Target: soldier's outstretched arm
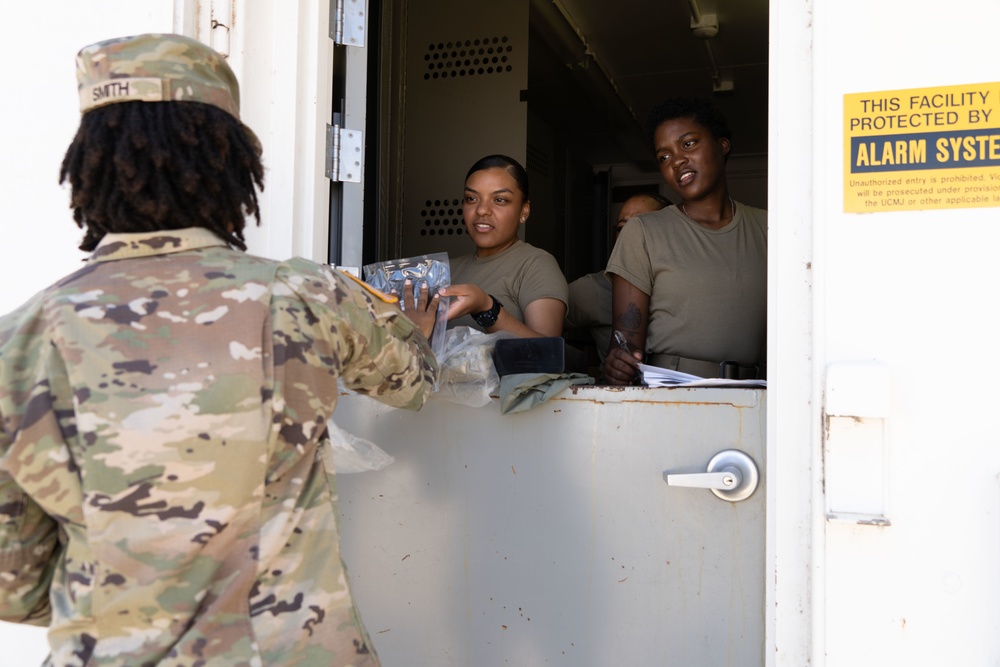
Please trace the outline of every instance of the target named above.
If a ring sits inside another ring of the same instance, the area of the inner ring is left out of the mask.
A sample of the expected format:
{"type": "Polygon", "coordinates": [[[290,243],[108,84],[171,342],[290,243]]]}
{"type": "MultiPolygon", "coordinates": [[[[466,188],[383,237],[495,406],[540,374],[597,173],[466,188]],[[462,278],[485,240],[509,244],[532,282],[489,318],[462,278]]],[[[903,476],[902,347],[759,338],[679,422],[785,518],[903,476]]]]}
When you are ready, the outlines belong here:
{"type": "Polygon", "coordinates": [[[288,263],[296,273],[278,277],[280,281],[294,280],[294,284],[284,283],[308,309],[308,313],[297,316],[285,313],[287,317],[304,317],[297,328],[302,332],[308,330],[310,340],[306,354],[322,359],[349,389],[396,407],[419,409],[433,390],[437,380],[438,364],[425,335],[418,326],[401,311],[394,297],[380,293],[354,278],[335,270],[326,270],[303,280],[303,274],[312,273],[311,267],[292,260],[288,263]]]}

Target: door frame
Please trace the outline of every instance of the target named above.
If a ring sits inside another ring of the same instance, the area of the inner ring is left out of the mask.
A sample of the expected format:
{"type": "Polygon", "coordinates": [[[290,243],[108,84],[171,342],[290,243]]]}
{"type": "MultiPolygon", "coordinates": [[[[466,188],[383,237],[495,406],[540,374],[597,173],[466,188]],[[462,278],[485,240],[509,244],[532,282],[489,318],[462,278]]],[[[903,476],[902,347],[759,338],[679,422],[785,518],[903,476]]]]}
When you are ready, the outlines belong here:
{"type": "Polygon", "coordinates": [[[819,331],[816,320],[823,314],[814,301],[813,272],[815,257],[813,220],[822,214],[814,197],[813,175],[816,155],[813,149],[814,100],[813,85],[813,0],[770,0],[768,196],[769,222],[768,308],[767,501],[765,560],[765,664],[769,667],[797,667],[824,664],[823,564],[825,549],[821,416],[822,406],[817,342],[812,331],[819,331]]]}
{"type": "MultiPolygon", "coordinates": [[[[816,339],[813,333],[822,314],[813,297],[813,220],[822,213],[813,193],[815,153],[811,150],[814,124],[813,0],[770,0],[769,186],[768,349],[770,386],[767,407],[767,510],[765,544],[765,662],[769,667],[796,667],[823,664],[825,517],[823,495],[821,392],[816,339]]],[[[247,231],[251,252],[281,258],[298,255],[325,262],[328,243],[328,218],[329,186],[324,176],[324,136],[331,114],[333,47],[328,35],[329,0],[303,0],[293,4],[278,0],[254,0],[252,13],[246,0],[232,0],[236,16],[244,21],[231,32],[232,65],[243,84],[245,119],[264,140],[268,185],[261,202],[265,226],[247,231]],[[276,72],[297,72],[295,77],[278,76],[276,72]]],[[[361,239],[362,215],[345,216],[345,236],[361,239]]],[[[351,191],[355,212],[363,208],[363,185],[351,191]]],[[[186,8],[202,5],[194,0],[175,0],[180,17],[186,8]]],[[[342,263],[361,262],[359,249],[356,261],[349,252],[342,263]]]]}

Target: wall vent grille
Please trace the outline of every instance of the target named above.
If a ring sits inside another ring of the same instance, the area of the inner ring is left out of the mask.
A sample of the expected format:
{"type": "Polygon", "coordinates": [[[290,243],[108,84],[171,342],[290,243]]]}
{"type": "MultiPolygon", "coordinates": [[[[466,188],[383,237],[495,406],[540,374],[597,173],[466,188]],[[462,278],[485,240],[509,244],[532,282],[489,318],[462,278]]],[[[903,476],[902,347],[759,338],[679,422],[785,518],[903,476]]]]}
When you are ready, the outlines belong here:
{"type": "Polygon", "coordinates": [[[508,73],[513,70],[509,62],[513,48],[507,36],[461,40],[453,42],[441,42],[429,45],[423,57],[427,65],[424,75],[424,80],[455,78],[508,73]]]}
{"type": "Polygon", "coordinates": [[[467,233],[464,224],[461,201],[457,199],[444,200],[426,200],[425,205],[420,212],[422,221],[421,236],[447,236],[462,235],[467,233]]]}
{"type": "Polygon", "coordinates": [[[550,174],[550,160],[547,153],[533,144],[529,142],[526,148],[526,169],[535,173],[542,177],[548,178],[550,174]]]}

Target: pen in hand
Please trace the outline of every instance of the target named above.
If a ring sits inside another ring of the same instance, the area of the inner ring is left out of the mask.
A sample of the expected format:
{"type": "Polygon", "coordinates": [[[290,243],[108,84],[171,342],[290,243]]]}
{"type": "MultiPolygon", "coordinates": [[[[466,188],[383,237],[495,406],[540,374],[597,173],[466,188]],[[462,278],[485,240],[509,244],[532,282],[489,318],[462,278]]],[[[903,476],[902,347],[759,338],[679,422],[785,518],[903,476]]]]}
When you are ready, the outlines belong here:
{"type": "Polygon", "coordinates": [[[631,355],[631,351],[627,340],[622,332],[618,330],[614,330],[614,337],[620,348],[631,355]]]}
{"type": "MultiPolygon", "coordinates": [[[[632,349],[628,341],[622,332],[618,330],[614,330],[613,334],[616,342],[622,350],[623,350],[631,357],[632,355],[632,349]]],[[[635,383],[639,383],[641,379],[641,370],[636,368],[636,374],[634,380],[635,383]]]]}

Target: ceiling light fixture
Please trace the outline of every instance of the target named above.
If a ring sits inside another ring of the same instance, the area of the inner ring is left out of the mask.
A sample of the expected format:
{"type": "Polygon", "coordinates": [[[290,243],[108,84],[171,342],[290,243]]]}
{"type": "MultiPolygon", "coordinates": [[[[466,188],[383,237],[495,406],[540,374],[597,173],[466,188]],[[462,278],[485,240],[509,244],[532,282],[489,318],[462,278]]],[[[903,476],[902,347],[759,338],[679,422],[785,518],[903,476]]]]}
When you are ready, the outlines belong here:
{"type": "Polygon", "coordinates": [[[713,84],[713,93],[732,92],[734,85],[731,75],[722,75],[718,67],[712,47],[709,40],[717,36],[719,31],[718,18],[716,14],[702,14],[696,0],[688,0],[691,16],[691,29],[694,36],[703,40],[710,70],[710,74],[713,84]]]}

